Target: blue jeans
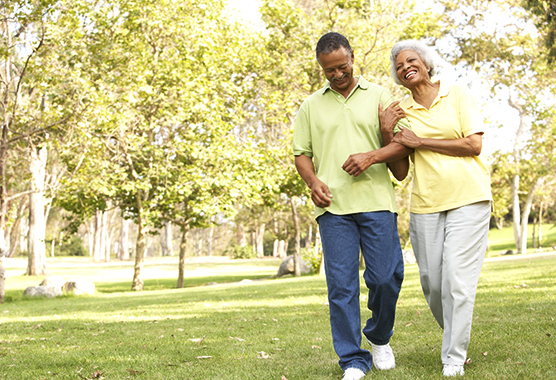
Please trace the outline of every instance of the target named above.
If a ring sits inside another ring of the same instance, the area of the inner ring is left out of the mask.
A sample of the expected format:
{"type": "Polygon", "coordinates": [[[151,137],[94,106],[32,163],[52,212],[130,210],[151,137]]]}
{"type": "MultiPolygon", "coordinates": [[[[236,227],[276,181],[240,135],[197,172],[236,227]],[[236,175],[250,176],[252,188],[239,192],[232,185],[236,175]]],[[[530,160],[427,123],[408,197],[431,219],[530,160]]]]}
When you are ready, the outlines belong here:
{"type": "Polygon", "coordinates": [[[368,290],[368,307],[372,312],[372,316],[367,321],[362,333],[374,344],[383,345],[388,343],[392,335],[397,301],[403,279],[404,271],[403,258],[397,228],[397,215],[387,211],[380,211],[342,215],[335,215],[327,212],[317,218],[322,240],[327,284],[332,337],[335,350],[340,359],[339,364],[343,370],[354,367],[366,372],[372,368],[372,357],[369,351],[361,348],[360,284],[359,279],[359,256],[361,251],[366,267],[363,276],[368,290]]]}

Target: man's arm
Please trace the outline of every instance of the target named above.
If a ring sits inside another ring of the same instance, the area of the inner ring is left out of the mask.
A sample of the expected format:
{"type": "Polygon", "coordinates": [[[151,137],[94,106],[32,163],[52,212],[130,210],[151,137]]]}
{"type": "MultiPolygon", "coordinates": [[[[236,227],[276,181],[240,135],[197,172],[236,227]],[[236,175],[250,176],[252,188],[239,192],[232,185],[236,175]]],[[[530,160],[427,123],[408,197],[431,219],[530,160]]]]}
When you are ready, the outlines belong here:
{"type": "Polygon", "coordinates": [[[401,102],[397,101],[392,103],[384,110],[380,102],[378,112],[380,125],[384,146],[380,149],[365,153],[351,154],[342,167],[347,173],[354,176],[358,176],[372,165],[378,163],[387,163],[392,173],[396,179],[400,181],[406,178],[409,170],[409,160],[408,156],[414,149],[408,148],[397,142],[393,142],[393,130],[399,120],[406,116],[402,108],[397,105],[401,102]]]}
{"type": "Polygon", "coordinates": [[[316,175],[312,159],[311,158],[302,154],[295,157],[295,165],[298,172],[302,178],[311,190],[311,199],[316,206],[322,208],[330,206],[332,195],[327,185],[320,181],[316,175]]]}
{"type": "Polygon", "coordinates": [[[341,168],[351,175],[358,176],[370,167],[371,165],[379,163],[396,163],[396,170],[392,171],[396,179],[401,181],[406,177],[409,167],[409,162],[407,157],[413,150],[395,142],[393,142],[379,149],[364,153],[351,154],[341,168]],[[403,164],[404,160],[407,164],[404,168],[403,164]]]}
{"type": "MultiPolygon", "coordinates": [[[[384,146],[389,145],[393,139],[393,131],[398,121],[406,116],[404,110],[399,106],[400,100],[392,103],[385,109],[383,109],[382,103],[379,103],[378,111],[381,133],[383,138],[384,146]]],[[[387,165],[394,177],[400,181],[406,178],[409,170],[409,159],[407,155],[398,160],[392,162],[388,162],[387,165]]],[[[412,153],[411,149],[408,154],[412,153]]]]}

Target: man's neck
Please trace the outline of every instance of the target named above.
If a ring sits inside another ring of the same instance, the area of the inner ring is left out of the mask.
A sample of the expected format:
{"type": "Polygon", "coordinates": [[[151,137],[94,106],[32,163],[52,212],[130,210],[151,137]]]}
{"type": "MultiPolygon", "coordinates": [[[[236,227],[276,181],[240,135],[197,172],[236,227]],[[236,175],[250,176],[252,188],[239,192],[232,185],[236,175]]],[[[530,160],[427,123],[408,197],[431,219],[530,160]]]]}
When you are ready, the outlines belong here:
{"type": "Polygon", "coordinates": [[[359,78],[357,77],[352,77],[352,82],[350,86],[344,90],[340,92],[341,91],[338,91],[343,97],[347,99],[353,90],[357,85],[359,78]]]}

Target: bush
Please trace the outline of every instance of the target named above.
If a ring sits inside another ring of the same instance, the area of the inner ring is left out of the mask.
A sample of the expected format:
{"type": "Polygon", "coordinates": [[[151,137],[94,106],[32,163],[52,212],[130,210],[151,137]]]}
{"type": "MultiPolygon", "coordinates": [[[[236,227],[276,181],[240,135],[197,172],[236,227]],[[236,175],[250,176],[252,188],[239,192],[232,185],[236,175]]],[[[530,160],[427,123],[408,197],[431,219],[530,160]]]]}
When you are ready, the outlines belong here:
{"type": "Polygon", "coordinates": [[[225,252],[229,256],[233,259],[251,259],[256,258],[256,254],[252,246],[250,245],[246,245],[242,247],[238,245],[234,245],[232,246],[227,248],[225,252]]]}
{"type": "Polygon", "coordinates": [[[55,255],[64,256],[86,256],[88,253],[84,246],[81,238],[77,236],[72,236],[68,241],[64,241],[60,246],[56,246],[55,251],[55,255]]]}
{"type": "Polygon", "coordinates": [[[307,264],[311,269],[312,273],[319,273],[320,266],[321,262],[321,255],[319,254],[315,254],[315,251],[313,247],[309,248],[301,248],[300,251],[300,255],[301,257],[307,264]]]}

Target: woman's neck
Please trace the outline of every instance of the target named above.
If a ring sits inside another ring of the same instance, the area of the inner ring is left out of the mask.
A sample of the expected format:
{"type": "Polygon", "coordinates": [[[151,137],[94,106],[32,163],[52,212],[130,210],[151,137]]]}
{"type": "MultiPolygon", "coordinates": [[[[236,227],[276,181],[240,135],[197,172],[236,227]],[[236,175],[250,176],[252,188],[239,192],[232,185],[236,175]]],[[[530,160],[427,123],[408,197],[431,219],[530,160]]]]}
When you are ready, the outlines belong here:
{"type": "Polygon", "coordinates": [[[430,81],[427,81],[414,87],[409,89],[411,91],[414,101],[426,108],[430,109],[439,92],[440,83],[438,82],[434,83],[430,81]]]}

